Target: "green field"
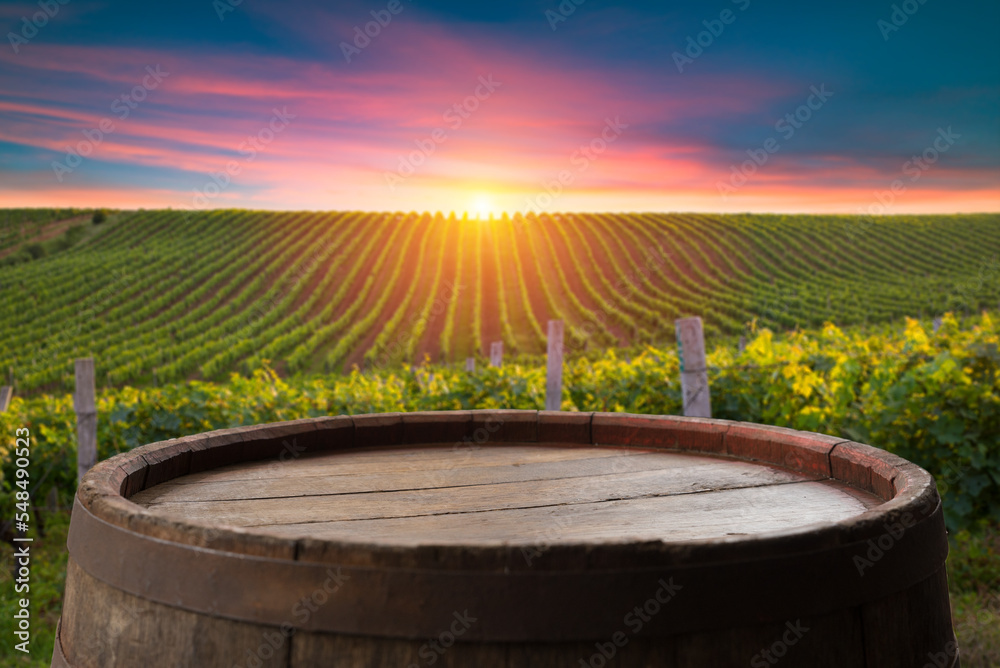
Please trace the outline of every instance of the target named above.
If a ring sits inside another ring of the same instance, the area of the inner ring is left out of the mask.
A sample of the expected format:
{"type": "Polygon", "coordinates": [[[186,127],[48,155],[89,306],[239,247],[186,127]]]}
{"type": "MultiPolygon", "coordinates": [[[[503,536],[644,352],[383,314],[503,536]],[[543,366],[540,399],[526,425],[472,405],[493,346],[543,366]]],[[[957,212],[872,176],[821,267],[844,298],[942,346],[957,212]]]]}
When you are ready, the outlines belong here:
{"type": "Polygon", "coordinates": [[[0,209],[0,258],[4,258],[25,246],[32,243],[39,243],[46,237],[48,232],[62,232],[57,223],[64,222],[68,224],[84,222],[87,211],[83,209],[69,208],[71,209],[0,209]]]}
{"type": "MultiPolygon", "coordinates": [[[[945,315],[936,333],[931,322],[916,321],[844,330],[834,327],[775,335],[764,329],[750,335],[742,353],[733,345],[710,349],[708,359],[714,416],[812,430],[880,445],[926,468],[936,476],[952,538],[949,577],[963,665],[988,668],[1000,663],[1000,352],[1000,315],[996,311],[965,319],[945,315]]],[[[98,434],[101,459],[146,443],[219,428],[329,414],[479,408],[542,408],[545,394],[545,367],[540,361],[467,372],[455,366],[422,365],[394,370],[283,380],[267,369],[220,384],[195,381],[158,387],[109,389],[98,393],[98,434]]],[[[42,508],[52,502],[64,510],[37,514],[51,533],[37,545],[36,577],[40,588],[32,594],[33,617],[41,623],[33,666],[47,665],[64,577],[67,511],[75,485],[75,418],[71,395],[16,396],[8,412],[0,415],[0,434],[27,427],[35,439],[32,456],[35,503],[42,508]]],[[[628,356],[615,349],[578,357],[565,365],[563,410],[676,414],[682,410],[678,360],[674,347],[634,349],[628,356]]],[[[1,515],[13,516],[13,462],[3,444],[1,515]]],[[[9,584],[0,586],[0,632],[9,634],[15,604],[9,584]]],[[[0,662],[15,660],[9,647],[2,647],[0,662]]],[[[11,548],[4,544],[0,556],[10,556],[11,548]]]]}
{"type": "MultiPolygon", "coordinates": [[[[680,414],[681,396],[673,321],[695,314],[705,319],[713,416],[829,433],[883,447],[923,466],[935,475],[952,537],[948,568],[963,666],[1000,666],[1000,215],[893,217],[868,221],[836,216],[562,215],[480,221],[411,214],[216,211],[187,215],[171,211],[116,211],[95,225],[88,210],[18,210],[0,214],[0,361],[0,383],[17,386],[10,409],[0,415],[0,433],[27,427],[33,436],[31,497],[38,537],[31,604],[38,634],[30,658],[0,647],[2,665],[48,666],[65,573],[65,534],[76,475],[73,358],[93,355],[98,369],[98,438],[100,459],[143,444],[224,427],[330,414],[474,408],[542,408],[545,394],[544,325],[552,317],[566,321],[569,356],[564,372],[563,410],[680,414]],[[508,365],[465,373],[464,358],[481,357],[491,341],[504,341],[508,365]]],[[[2,442],[1,516],[13,517],[16,491],[10,443],[2,442]]],[[[16,602],[9,582],[0,586],[0,631],[10,636],[16,602]]],[[[0,545],[0,558],[10,560],[10,545],[0,545]]],[[[13,525],[5,520],[2,533],[9,542],[13,525]]]]}
{"type": "MultiPolygon", "coordinates": [[[[36,211],[44,243],[20,237],[0,265],[0,375],[12,378],[21,394],[70,388],[73,358],[95,356],[99,385],[110,387],[226,378],[231,371],[250,372],[268,363],[283,376],[391,366],[417,361],[460,361],[488,350],[490,341],[503,340],[507,353],[543,353],[546,321],[553,318],[565,320],[569,352],[672,342],[674,319],[694,314],[703,317],[710,341],[745,333],[751,321],[777,329],[888,322],[907,316],[928,318],[949,311],[968,314],[1000,303],[1000,215],[888,217],[643,214],[548,215],[484,220],[411,214],[220,211],[192,213],[161,211],[114,212],[105,223],[93,226],[85,215],[61,232],[56,221],[67,212],[36,211]]],[[[15,210],[0,219],[5,231],[29,214],[15,210]]]]}

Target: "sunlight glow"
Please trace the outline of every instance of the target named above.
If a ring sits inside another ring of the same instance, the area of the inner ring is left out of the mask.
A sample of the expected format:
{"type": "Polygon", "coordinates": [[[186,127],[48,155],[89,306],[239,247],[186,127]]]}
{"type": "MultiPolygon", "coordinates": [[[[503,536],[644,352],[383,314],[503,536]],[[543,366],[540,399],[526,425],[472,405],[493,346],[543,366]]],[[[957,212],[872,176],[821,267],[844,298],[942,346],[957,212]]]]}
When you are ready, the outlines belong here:
{"type": "Polygon", "coordinates": [[[491,198],[486,195],[478,195],[473,202],[470,213],[475,215],[476,219],[484,220],[489,219],[494,213],[493,203],[491,198]]]}

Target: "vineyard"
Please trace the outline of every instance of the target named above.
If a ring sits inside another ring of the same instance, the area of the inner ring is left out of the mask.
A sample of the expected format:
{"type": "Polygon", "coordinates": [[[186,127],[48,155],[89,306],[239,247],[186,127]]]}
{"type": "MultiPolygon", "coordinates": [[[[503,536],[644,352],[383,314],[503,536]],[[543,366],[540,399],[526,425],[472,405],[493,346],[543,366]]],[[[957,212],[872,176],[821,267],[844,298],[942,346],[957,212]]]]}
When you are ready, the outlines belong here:
{"type": "MultiPolygon", "coordinates": [[[[949,524],[957,529],[1000,514],[1000,319],[995,311],[961,321],[947,313],[935,333],[931,324],[915,321],[847,330],[832,326],[777,335],[766,329],[753,332],[742,352],[732,345],[715,347],[707,354],[714,417],[785,426],[875,443],[929,469],[937,478],[949,524]]],[[[545,366],[541,363],[484,367],[472,373],[455,367],[429,364],[382,371],[283,380],[267,367],[246,378],[235,374],[224,384],[194,381],[151,388],[127,387],[100,391],[97,404],[99,459],[148,443],[219,428],[326,415],[408,411],[515,408],[542,409],[545,396],[545,366]]],[[[664,347],[647,346],[626,356],[613,348],[566,363],[562,410],[662,414],[681,414],[680,368],[675,345],[664,347]]],[[[9,433],[17,426],[28,426],[39,442],[32,455],[40,480],[35,496],[43,499],[52,487],[68,501],[75,487],[76,421],[71,394],[15,397],[7,413],[0,413],[0,432],[9,433]]],[[[0,444],[3,465],[0,508],[11,509],[13,461],[6,445],[0,444]]]]}
{"type": "MultiPolygon", "coordinates": [[[[718,417],[790,426],[878,444],[929,469],[935,476],[953,541],[947,564],[963,666],[996,666],[1000,660],[1000,504],[1000,320],[995,312],[960,319],[946,314],[937,328],[928,320],[844,329],[832,326],[777,335],[766,329],[750,332],[743,352],[734,345],[714,347],[707,355],[714,413],[718,417]]],[[[142,388],[106,388],[97,396],[99,458],[103,459],[139,445],[213,429],[323,415],[394,411],[509,408],[538,409],[544,405],[545,369],[541,364],[509,364],[468,373],[453,366],[421,365],[379,371],[283,380],[265,367],[249,377],[234,375],[224,384],[197,381],[142,388]]],[[[49,666],[66,570],[66,533],[76,481],[76,419],[70,394],[15,397],[8,411],[0,414],[0,434],[27,426],[36,441],[32,456],[36,524],[46,532],[33,546],[32,617],[39,631],[32,662],[16,655],[9,645],[0,648],[0,664],[49,666]]],[[[647,347],[628,356],[614,349],[573,359],[565,365],[563,410],[677,414],[682,407],[676,346],[647,347]]],[[[15,491],[13,439],[0,444],[0,516],[13,517],[15,491]]],[[[18,601],[4,568],[0,575],[0,632],[12,638],[18,601]]],[[[13,548],[0,542],[0,561],[11,564],[13,548]]]]}
{"type": "MultiPolygon", "coordinates": [[[[963,665],[995,666],[1000,657],[1000,373],[1000,217],[996,215],[887,218],[866,222],[842,216],[566,215],[480,221],[440,216],[222,211],[186,215],[169,211],[114,212],[100,225],[91,224],[91,211],[13,211],[6,265],[0,257],[0,385],[9,373],[19,388],[6,412],[0,413],[0,433],[27,427],[33,436],[31,501],[39,539],[33,543],[31,612],[38,635],[30,658],[0,647],[0,664],[49,666],[67,569],[66,536],[76,479],[76,415],[71,394],[74,357],[94,355],[98,370],[97,420],[99,459],[148,443],[218,428],[323,415],[400,411],[543,407],[545,398],[544,323],[554,317],[565,319],[570,353],[563,375],[562,410],[680,414],[680,367],[671,324],[677,316],[700,314],[709,337],[708,368],[714,417],[788,426],[879,445],[928,469],[935,476],[951,537],[948,574],[963,665]],[[503,340],[511,363],[468,371],[455,361],[481,354],[495,340],[503,340]],[[42,244],[41,253],[23,253],[27,244],[42,244]]],[[[17,483],[9,441],[0,447],[0,516],[13,518],[17,483]]],[[[0,588],[0,631],[12,638],[19,602],[8,582],[0,588]]],[[[13,543],[0,543],[0,562],[13,563],[13,543]]]]}
{"type": "Polygon", "coordinates": [[[36,240],[42,241],[47,236],[46,232],[61,232],[68,225],[59,225],[59,223],[73,221],[86,212],[82,209],[8,209],[0,211],[0,259],[9,254],[11,250],[28,242],[36,240]]]}
{"type": "MultiPolygon", "coordinates": [[[[564,319],[570,354],[615,347],[671,344],[675,318],[700,314],[710,341],[744,334],[750,322],[777,330],[880,322],[996,307],[1000,297],[1000,215],[889,217],[638,214],[547,215],[483,220],[437,215],[222,210],[192,213],[158,210],[116,213],[104,225],[90,227],[50,254],[0,268],[0,377],[11,376],[21,394],[71,388],[73,358],[94,355],[99,387],[226,379],[230,373],[273,367],[281,376],[394,367],[415,361],[454,362],[481,355],[491,341],[503,341],[507,355],[543,353],[546,320],[564,319]]],[[[5,237],[25,242],[28,225],[41,229],[80,211],[20,211],[0,212],[5,237]]]]}

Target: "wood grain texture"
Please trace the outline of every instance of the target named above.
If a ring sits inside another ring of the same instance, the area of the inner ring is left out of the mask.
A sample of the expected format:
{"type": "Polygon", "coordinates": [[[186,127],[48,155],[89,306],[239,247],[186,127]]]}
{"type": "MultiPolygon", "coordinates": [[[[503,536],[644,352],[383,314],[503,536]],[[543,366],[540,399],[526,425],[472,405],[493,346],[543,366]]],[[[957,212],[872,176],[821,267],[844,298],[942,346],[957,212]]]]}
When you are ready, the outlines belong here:
{"type": "MultiPolygon", "coordinates": [[[[809,520],[828,521],[836,519],[831,506],[844,502],[844,497],[833,496],[829,487],[818,482],[792,485],[720,490],[707,494],[689,494],[587,503],[557,504],[458,514],[445,512],[415,517],[277,524],[267,524],[264,514],[257,516],[256,530],[292,539],[303,535],[328,540],[360,541],[397,546],[478,544],[482,546],[575,544],[593,542],[669,541],[673,542],[702,540],[785,531],[810,524],[809,520]]],[[[855,505],[841,508],[846,517],[867,509],[859,499],[855,505]]]]}
{"type": "Polygon", "coordinates": [[[441,636],[424,640],[384,639],[374,642],[369,638],[354,636],[334,636],[304,632],[295,635],[292,656],[292,668],[327,665],[389,668],[433,665],[460,668],[471,666],[498,668],[573,668],[596,665],[619,668],[680,668],[788,666],[792,668],[866,668],[860,614],[857,609],[846,609],[827,615],[682,635],[667,641],[653,641],[633,634],[643,621],[634,611],[623,611],[621,629],[598,642],[544,643],[462,643],[461,636],[453,643],[449,620],[443,621],[441,636]]]}
{"type": "Polygon", "coordinates": [[[113,531],[71,530],[71,556],[63,614],[63,646],[75,666],[372,666],[604,666],[693,668],[703,666],[918,666],[954,650],[943,565],[946,547],[939,497],[927,472],[884,451],[826,436],[719,420],[542,411],[454,411],[441,413],[346,416],[230,429],[137,448],[93,467],[78,491],[78,503],[113,531]],[[331,567],[342,567],[351,578],[337,595],[285,635],[277,624],[331,567]],[[633,636],[624,616],[633,605],[646,605],[653,579],[662,575],[685,585],[676,599],[633,636]],[[900,522],[909,529],[861,578],[854,558],[900,522]],[[449,616],[466,608],[483,618],[451,645],[449,616]]]}
{"type": "Polygon", "coordinates": [[[97,418],[95,397],[94,361],[91,357],[75,360],[75,381],[74,404],[77,420],[77,449],[78,481],[81,481],[89,469],[97,463],[97,418]]]}
{"type": "Polygon", "coordinates": [[[729,421],[671,416],[630,416],[614,413],[594,413],[592,421],[593,442],[597,444],[620,445],[660,448],[670,448],[682,450],[722,454],[726,453],[724,438],[733,423],[729,421]]]}
{"type": "Polygon", "coordinates": [[[86,573],[71,558],[68,563],[64,610],[77,610],[77,614],[64,615],[61,624],[61,641],[68,663],[75,668],[176,668],[180,666],[196,666],[200,668],[230,668],[239,661],[244,666],[252,653],[258,656],[260,668],[289,668],[289,644],[279,645],[276,651],[268,640],[276,632],[274,628],[231,621],[185,611],[145,600],[110,587],[86,573]]]}
{"type": "Polygon", "coordinates": [[[867,665],[883,668],[899,668],[932,665],[951,667],[958,657],[957,646],[952,630],[946,573],[943,567],[940,571],[918,584],[883,599],[863,606],[862,617],[866,642],[867,665]],[[940,659],[936,665],[932,660],[933,656],[940,659]]]}
{"type": "Polygon", "coordinates": [[[561,411],[562,397],[563,345],[564,326],[562,320],[549,320],[548,325],[547,348],[547,373],[545,407],[546,411],[561,411]]]}
{"type": "MultiPolygon", "coordinates": [[[[414,458],[407,462],[411,470],[388,470],[383,473],[373,472],[371,465],[360,463],[360,469],[350,473],[341,472],[331,458],[310,457],[305,463],[315,463],[315,469],[304,466],[279,470],[280,475],[268,475],[283,465],[249,466],[219,473],[221,477],[235,474],[241,476],[254,475],[234,480],[218,480],[210,475],[200,477],[199,484],[192,484],[184,478],[145,490],[131,500],[147,507],[170,502],[256,499],[397,491],[498,484],[511,482],[560,479],[664,469],[666,464],[652,453],[591,451],[592,457],[585,457],[586,451],[555,451],[530,453],[525,457],[512,456],[504,463],[502,452],[474,458],[471,452],[466,454],[448,451],[447,456],[434,460],[414,458]],[[550,462],[543,460],[551,454],[563,456],[550,462]]],[[[699,459],[682,456],[669,463],[676,468],[700,464],[699,459]]],[[[390,469],[403,462],[387,462],[384,467],[390,469]]],[[[408,459],[406,451],[398,451],[402,460],[408,459]]],[[[786,473],[787,480],[799,479],[786,473]]],[[[748,472],[757,470],[748,466],[748,472]]]]}
{"type": "Polygon", "coordinates": [[[690,417],[711,418],[710,391],[707,374],[706,357],[702,321],[699,316],[675,320],[675,325],[681,373],[683,406],[684,415],[690,417]]]}
{"type": "Polygon", "coordinates": [[[246,464],[193,475],[197,484],[183,478],[145,490],[131,499],[152,512],[177,521],[256,528],[288,538],[317,537],[404,545],[473,541],[484,544],[547,542],[622,540],[688,540],[760,533],[846,519],[878,504],[874,496],[812,477],[755,463],[643,449],[559,448],[512,445],[500,448],[463,448],[433,447],[357,450],[306,456],[292,462],[246,464]]]}
{"type": "Polygon", "coordinates": [[[490,348],[490,367],[501,367],[503,363],[503,341],[498,341],[496,342],[492,342],[490,348]]]}
{"type": "Polygon", "coordinates": [[[597,443],[592,438],[591,431],[592,413],[581,413],[554,411],[538,411],[537,441],[541,443],[585,444],[597,443]]]}
{"type": "MultiPolygon", "coordinates": [[[[530,464],[579,460],[609,457],[618,457],[631,452],[622,449],[539,445],[519,445],[511,448],[470,445],[457,448],[441,447],[432,448],[392,447],[357,449],[340,452],[333,458],[324,454],[305,455],[284,462],[266,461],[220,467],[211,471],[195,473],[166,482],[161,489],[187,485],[196,486],[226,482],[254,483],[261,480],[269,480],[276,473],[275,467],[280,466],[279,475],[293,477],[346,477],[371,474],[388,475],[444,470],[455,471],[466,467],[507,466],[519,467],[530,464]]],[[[136,495],[131,500],[147,498],[136,495]]],[[[145,495],[153,490],[144,490],[145,495]]]]}
{"type": "Polygon", "coordinates": [[[753,668],[776,666],[783,668],[865,668],[864,641],[859,609],[849,608],[821,616],[791,619],[753,626],[691,634],[679,639],[675,646],[674,665],[678,668],[699,668],[703,666],[749,666],[753,668]]]}

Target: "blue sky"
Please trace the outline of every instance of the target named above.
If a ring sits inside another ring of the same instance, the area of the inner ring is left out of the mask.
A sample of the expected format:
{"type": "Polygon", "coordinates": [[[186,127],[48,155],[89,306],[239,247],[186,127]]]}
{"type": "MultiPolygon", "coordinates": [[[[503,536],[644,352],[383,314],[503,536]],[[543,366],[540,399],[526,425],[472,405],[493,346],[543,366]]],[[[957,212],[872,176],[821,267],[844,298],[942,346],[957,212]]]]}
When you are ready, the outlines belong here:
{"type": "Polygon", "coordinates": [[[998,210],[1000,197],[1000,4],[962,1],[798,3],[746,0],[691,3],[523,2],[491,3],[389,1],[340,3],[185,0],[163,3],[52,1],[58,12],[48,18],[37,3],[0,3],[0,23],[6,36],[0,54],[0,205],[76,205],[406,210],[635,210],[904,212],[998,210]],[[133,90],[143,97],[123,120],[111,105],[133,90]],[[145,91],[146,68],[157,65],[170,74],[145,91]],[[463,123],[455,129],[444,119],[457,104],[463,123]],[[277,132],[267,128],[284,108],[289,117],[277,132]],[[255,136],[260,146],[251,159],[242,147],[255,136]],[[500,84],[486,91],[477,82],[490,75],[500,84]],[[606,126],[617,118],[621,130],[609,140],[606,126]],[[115,123],[113,131],[97,133],[103,120],[115,123]],[[353,42],[366,25],[374,36],[353,42]],[[895,180],[904,186],[885,204],[895,180]]]}

